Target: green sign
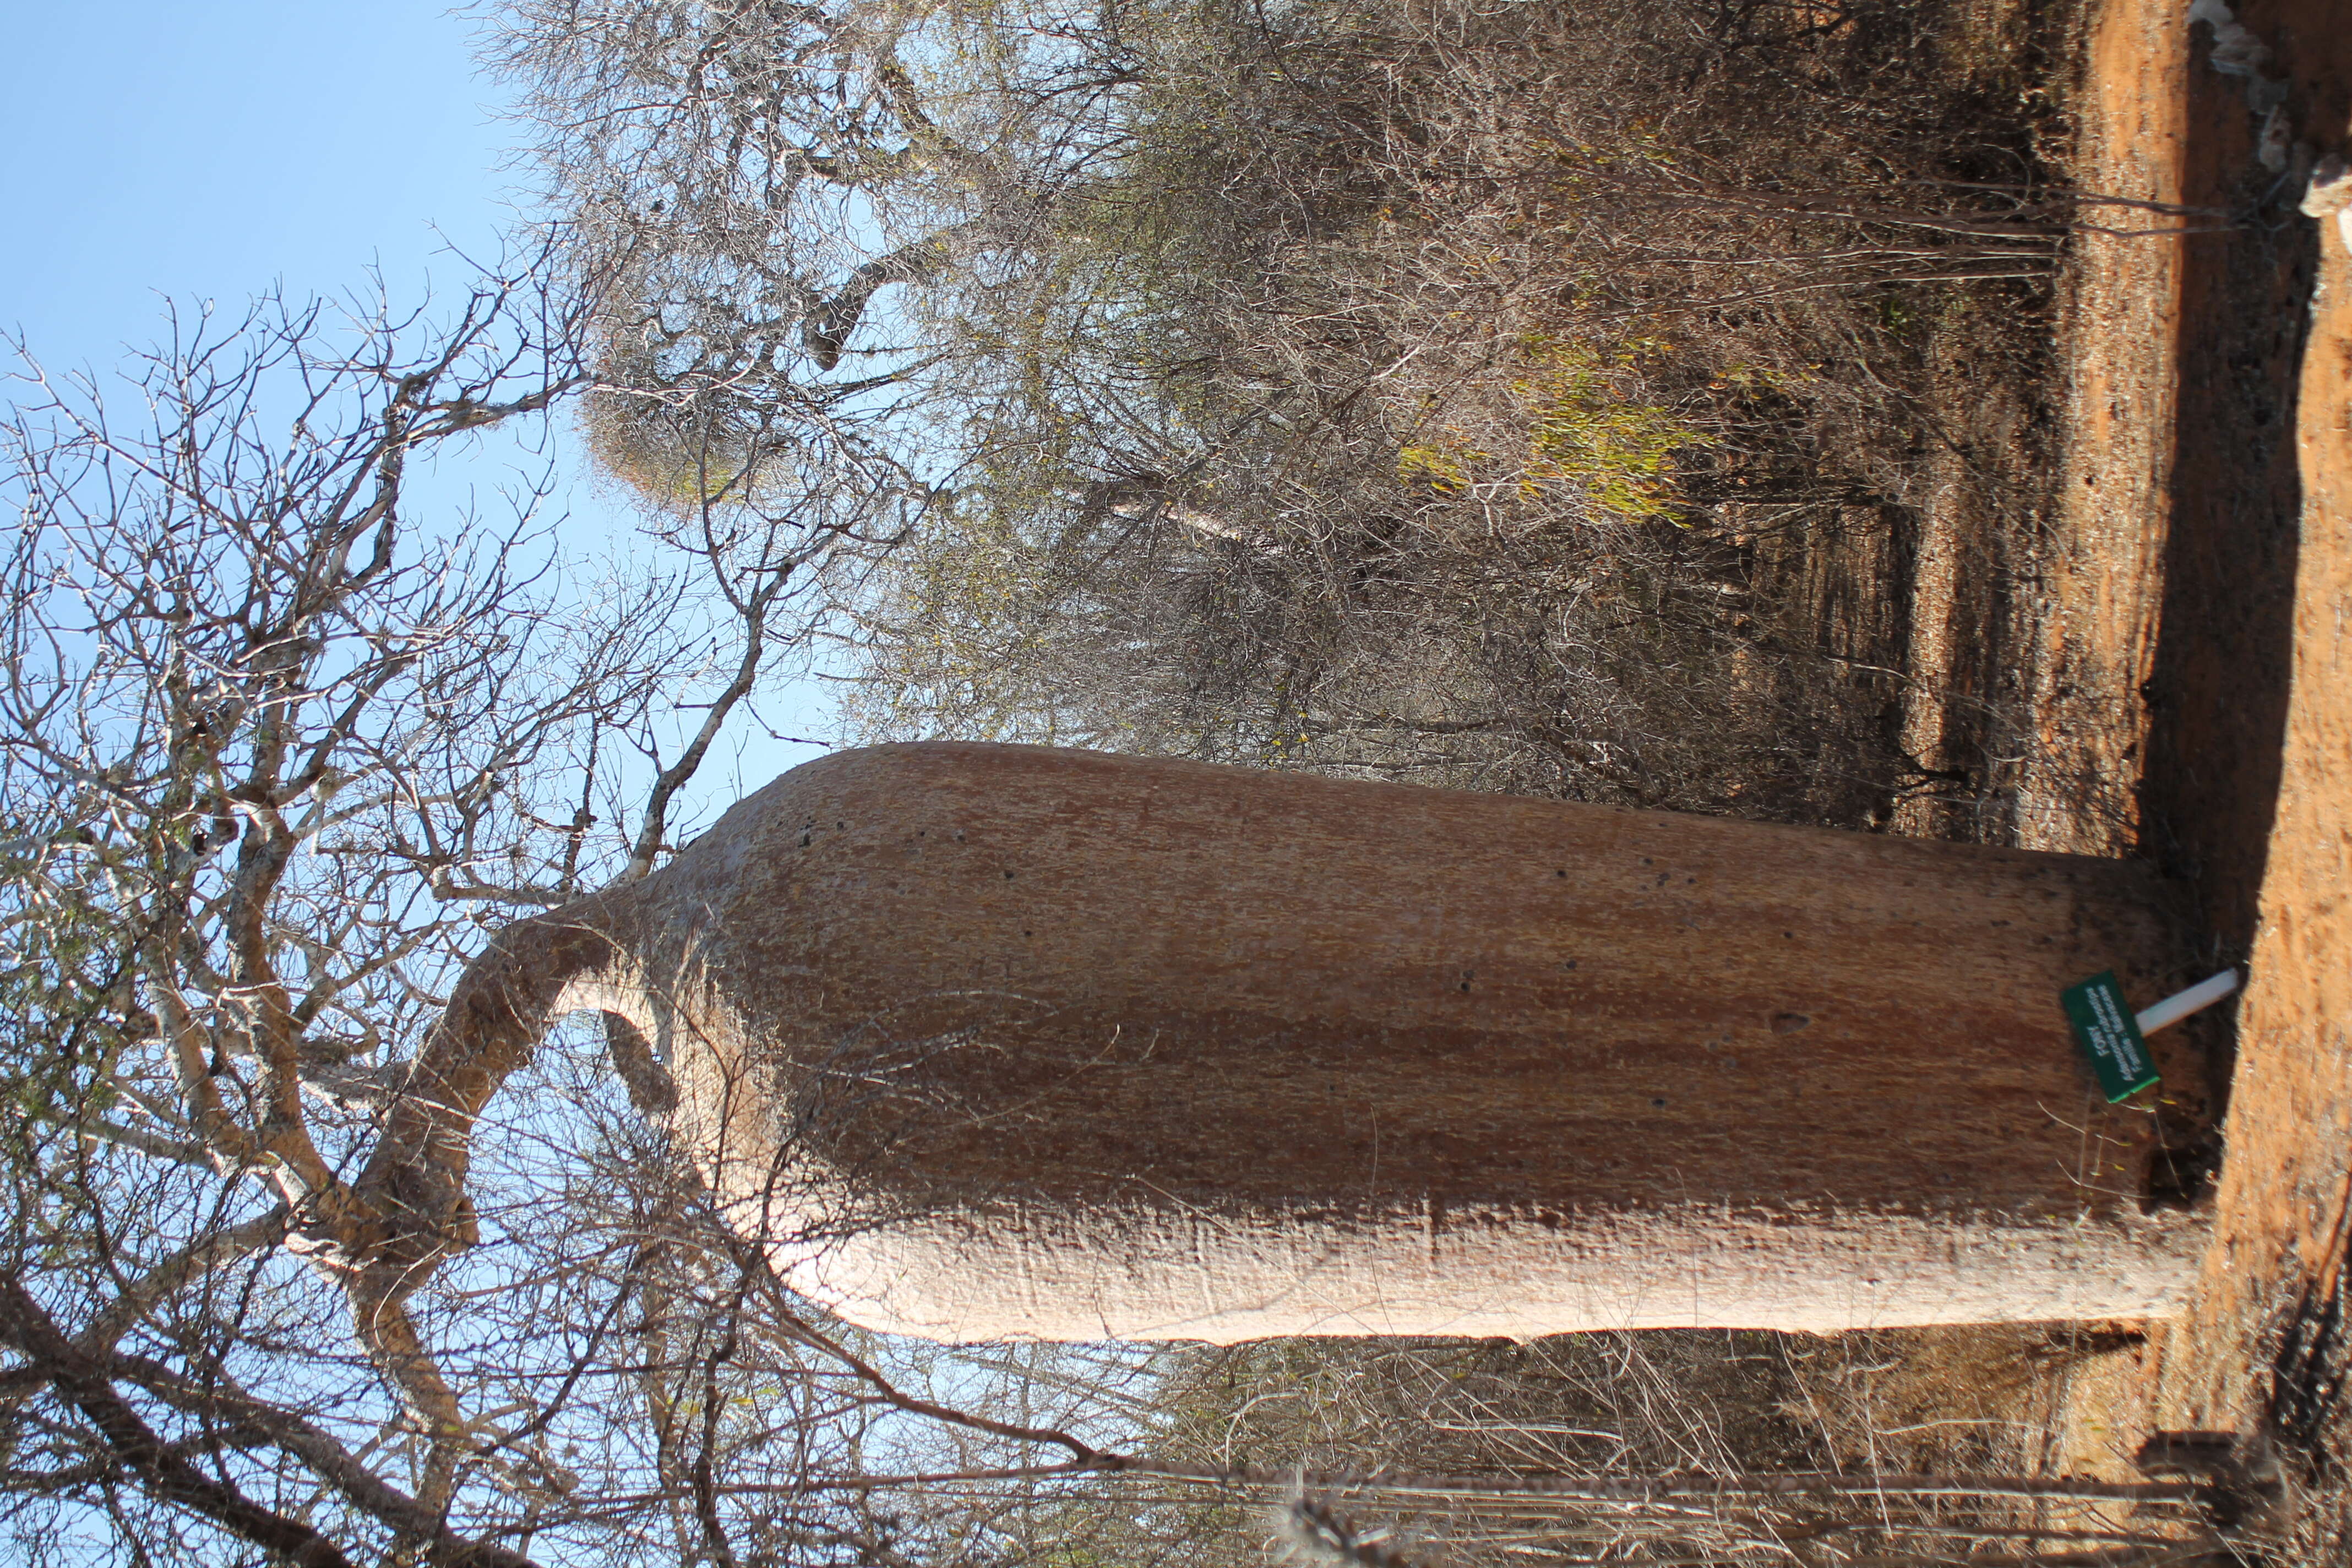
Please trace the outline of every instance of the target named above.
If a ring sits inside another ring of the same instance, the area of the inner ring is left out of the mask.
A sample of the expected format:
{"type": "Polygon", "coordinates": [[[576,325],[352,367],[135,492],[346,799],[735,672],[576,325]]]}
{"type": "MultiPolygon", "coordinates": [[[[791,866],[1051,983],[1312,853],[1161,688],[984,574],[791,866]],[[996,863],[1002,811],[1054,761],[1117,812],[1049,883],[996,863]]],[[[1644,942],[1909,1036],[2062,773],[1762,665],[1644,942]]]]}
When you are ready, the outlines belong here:
{"type": "Polygon", "coordinates": [[[2110,1102],[2117,1102],[2160,1081],[2133,1013],[2126,1002],[2120,986],[2113,973],[2103,973],[2063,991],[2062,1000],[2075,1039],[2090,1061],[2110,1102]]]}

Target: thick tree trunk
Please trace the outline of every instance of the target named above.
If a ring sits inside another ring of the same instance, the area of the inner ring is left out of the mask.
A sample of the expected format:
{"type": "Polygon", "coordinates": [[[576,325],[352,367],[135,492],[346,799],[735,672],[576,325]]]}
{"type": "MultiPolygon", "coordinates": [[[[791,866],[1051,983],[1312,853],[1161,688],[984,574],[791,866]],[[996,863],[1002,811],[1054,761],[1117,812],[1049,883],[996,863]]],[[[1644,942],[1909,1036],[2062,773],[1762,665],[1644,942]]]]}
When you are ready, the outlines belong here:
{"type": "MultiPolygon", "coordinates": [[[[749,798],[654,878],[536,921],[504,946],[526,965],[562,950],[568,974],[539,976],[527,1029],[573,1005],[620,1013],[653,1041],[675,1077],[683,1131],[743,1227],[800,1287],[862,1324],[941,1338],[1244,1338],[1286,1333],[1515,1334],[1669,1324],[1797,1329],[2165,1313],[2188,1280],[2201,1227],[2142,1205],[2154,1119],[2100,1100],[2068,1039],[2059,990],[2105,968],[2146,997],[2179,979],[2166,894],[2144,865],[1031,748],[929,743],[843,753],[797,770],[749,798]]],[[[494,1089],[451,1026],[426,1068],[468,1111],[494,1089]]],[[[393,1131],[378,1164],[455,1140],[421,1125],[393,1131]]]]}

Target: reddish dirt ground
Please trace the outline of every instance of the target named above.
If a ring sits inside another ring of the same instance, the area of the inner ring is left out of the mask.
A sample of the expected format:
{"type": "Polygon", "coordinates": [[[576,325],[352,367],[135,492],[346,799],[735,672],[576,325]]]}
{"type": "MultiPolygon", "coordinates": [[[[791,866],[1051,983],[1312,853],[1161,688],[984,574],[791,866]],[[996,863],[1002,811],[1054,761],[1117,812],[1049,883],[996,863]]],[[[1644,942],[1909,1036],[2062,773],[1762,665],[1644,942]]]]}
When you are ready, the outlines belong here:
{"type": "MultiPolygon", "coordinates": [[[[2210,70],[2211,30],[2188,24],[2186,0],[2105,0],[2094,21],[2088,77],[2079,96],[2082,188],[2214,213],[2168,220],[2143,214],[2114,226],[2183,232],[2093,237],[2080,247],[2068,297],[2065,501],[2039,610],[2033,679],[2046,762],[2030,788],[2026,841],[2046,847],[2158,855],[2192,889],[2214,963],[2246,963],[2251,978],[2233,1021],[2207,1026],[2227,1105],[2212,1245],[2190,1310],[2134,1348],[2084,1366],[2065,1401],[2064,1465],[2122,1473],[2140,1442],[2156,1431],[2205,1430],[2315,1437],[2343,1418],[2314,1403],[2327,1380],[2352,1186],[2352,254],[2336,230],[2295,213],[2301,185],[2259,167],[2242,82],[2210,70]]],[[[2352,17],[2338,0],[2247,0],[2240,18],[2274,49],[2300,138],[2320,153],[2346,150],[2352,93],[2352,17]]]]}

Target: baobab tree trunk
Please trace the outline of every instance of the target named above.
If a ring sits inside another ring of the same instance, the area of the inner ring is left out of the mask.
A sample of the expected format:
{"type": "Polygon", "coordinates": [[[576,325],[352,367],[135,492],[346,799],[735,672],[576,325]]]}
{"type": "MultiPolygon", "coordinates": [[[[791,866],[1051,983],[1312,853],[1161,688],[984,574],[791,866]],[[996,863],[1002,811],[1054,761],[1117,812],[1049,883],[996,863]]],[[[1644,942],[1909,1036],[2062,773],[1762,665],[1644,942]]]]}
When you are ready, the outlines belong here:
{"type": "Polygon", "coordinates": [[[1244,1338],[1286,1333],[1513,1334],[1671,1324],[1797,1329],[2165,1313],[2188,1280],[2201,1227],[2141,1202],[2154,1118],[2104,1104],[2074,1057],[2057,997],[2063,985],[2106,968],[2145,995],[2178,978],[2167,896],[2144,865],[1043,749],[940,743],[848,752],[794,771],[741,803],[659,874],[512,929],[461,987],[363,1185],[384,1215],[444,1215],[440,1240],[387,1241],[383,1265],[411,1272],[455,1237],[469,1121],[556,1014],[599,1007],[651,1042],[670,1080],[640,1095],[668,1112],[731,1216],[799,1287],[861,1324],[940,1338],[1244,1338]]]}

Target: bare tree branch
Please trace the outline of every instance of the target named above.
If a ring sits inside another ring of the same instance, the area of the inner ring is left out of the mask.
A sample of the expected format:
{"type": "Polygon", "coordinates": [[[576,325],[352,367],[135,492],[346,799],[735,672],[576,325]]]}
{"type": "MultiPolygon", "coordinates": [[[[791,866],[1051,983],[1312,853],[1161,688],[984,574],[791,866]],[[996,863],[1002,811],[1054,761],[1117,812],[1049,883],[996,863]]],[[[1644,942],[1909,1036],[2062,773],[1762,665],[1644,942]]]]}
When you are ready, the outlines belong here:
{"type": "Polygon", "coordinates": [[[76,1348],[17,1281],[0,1278],[0,1339],[28,1358],[62,1396],[89,1420],[123,1467],[142,1479],[161,1499],[200,1514],[243,1539],[260,1545],[305,1568],[352,1568],[351,1561],[324,1536],[304,1523],[258,1505],[231,1488],[208,1477],[159,1437],[115,1390],[100,1363],[76,1348]]]}

